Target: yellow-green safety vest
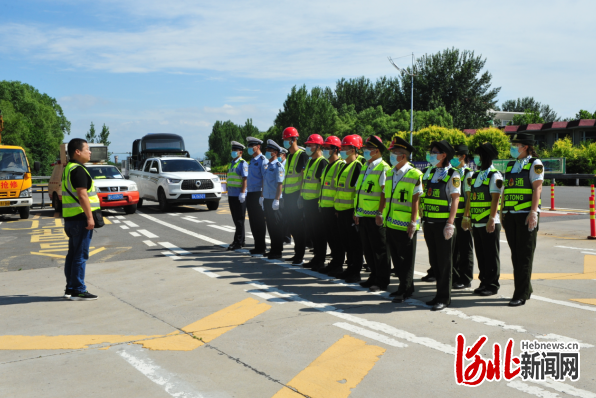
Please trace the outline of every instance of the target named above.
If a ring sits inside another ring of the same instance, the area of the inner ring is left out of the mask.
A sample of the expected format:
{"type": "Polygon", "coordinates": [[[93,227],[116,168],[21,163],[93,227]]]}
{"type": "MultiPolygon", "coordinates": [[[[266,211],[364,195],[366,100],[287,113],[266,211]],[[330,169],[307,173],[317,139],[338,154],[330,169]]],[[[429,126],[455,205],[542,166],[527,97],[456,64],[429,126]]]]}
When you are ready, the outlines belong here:
{"type": "Polygon", "coordinates": [[[456,171],[453,167],[449,169],[444,178],[434,183],[431,182],[437,168],[431,168],[429,175],[425,174],[423,178],[424,188],[423,194],[424,196],[424,208],[422,212],[424,220],[432,222],[440,222],[447,221],[450,215],[450,211],[449,198],[446,189],[446,185],[456,171]]]}
{"type": "Polygon", "coordinates": [[[470,217],[475,224],[487,223],[489,219],[492,201],[492,196],[490,192],[490,181],[493,175],[497,172],[497,168],[491,167],[486,178],[479,187],[475,187],[475,182],[481,172],[475,172],[472,177],[470,183],[471,190],[470,193],[470,217]]]}
{"type": "MultiPolygon", "coordinates": [[[[515,164],[515,160],[508,163],[506,170],[504,183],[505,187],[503,194],[503,211],[518,211],[530,208],[532,204],[533,188],[530,178],[530,170],[533,163],[538,158],[531,158],[519,173],[510,173],[515,164]]],[[[541,200],[540,198],[538,208],[541,208],[541,200]]]]}
{"type": "Polygon", "coordinates": [[[85,212],[77,200],[78,196],[76,190],[72,185],[70,177],[72,171],[77,167],[82,167],[91,179],[91,186],[87,191],[91,207],[91,211],[100,210],[100,200],[97,194],[93,179],[85,167],[77,163],[69,162],[64,169],[62,177],[62,214],[64,218],[73,217],[85,212]]]}
{"type": "Polygon", "coordinates": [[[379,164],[364,177],[368,168],[368,164],[363,165],[356,185],[356,194],[354,199],[355,215],[362,217],[374,217],[378,214],[381,195],[382,195],[382,188],[379,182],[381,173],[389,171],[391,167],[386,162],[382,160],[379,164]]]}
{"type": "MultiPolygon", "coordinates": [[[[421,183],[422,172],[413,166],[400,180],[394,188],[391,180],[396,171],[393,167],[387,174],[387,183],[391,182],[391,186],[386,185],[385,192],[386,203],[383,212],[384,225],[392,229],[406,231],[411,222],[412,209],[413,203],[413,194],[415,187],[421,183]]],[[[416,229],[421,228],[417,221],[416,229]]],[[[414,216],[418,220],[418,213],[414,216]]]]}
{"type": "Polygon", "coordinates": [[[354,208],[355,186],[350,186],[354,172],[355,172],[357,164],[362,165],[357,159],[344,167],[336,181],[336,196],[334,202],[334,208],[338,211],[342,211],[354,208]]]}
{"type": "Polygon", "coordinates": [[[323,183],[321,191],[321,195],[319,201],[319,207],[325,208],[334,207],[335,198],[336,194],[336,180],[341,166],[345,164],[345,161],[339,158],[332,164],[328,164],[323,174],[323,183]]]}
{"type": "Polygon", "coordinates": [[[283,193],[290,194],[296,192],[300,190],[302,185],[303,176],[301,172],[297,172],[296,168],[299,156],[305,151],[298,149],[292,156],[291,163],[286,161],[285,168],[285,177],[283,183],[283,193]]]}
{"type": "Polygon", "coordinates": [[[314,160],[312,158],[308,160],[304,173],[302,183],[301,196],[306,200],[313,200],[319,198],[321,193],[321,179],[316,177],[316,172],[318,168],[321,161],[326,159],[321,156],[314,160]]]}
{"type": "MultiPolygon", "coordinates": [[[[461,182],[461,190],[462,194],[460,196],[458,207],[456,214],[456,218],[462,218],[465,211],[466,203],[466,196],[465,191],[467,183],[468,183],[466,177],[471,170],[472,169],[464,165],[463,170],[463,176],[460,172],[461,182]]],[[[460,169],[456,169],[459,174],[460,169]]]]}
{"type": "Polygon", "coordinates": [[[241,188],[242,182],[243,177],[237,173],[237,168],[240,163],[245,162],[244,158],[239,157],[239,158],[236,162],[232,161],[229,166],[227,177],[227,188],[241,188]]]}

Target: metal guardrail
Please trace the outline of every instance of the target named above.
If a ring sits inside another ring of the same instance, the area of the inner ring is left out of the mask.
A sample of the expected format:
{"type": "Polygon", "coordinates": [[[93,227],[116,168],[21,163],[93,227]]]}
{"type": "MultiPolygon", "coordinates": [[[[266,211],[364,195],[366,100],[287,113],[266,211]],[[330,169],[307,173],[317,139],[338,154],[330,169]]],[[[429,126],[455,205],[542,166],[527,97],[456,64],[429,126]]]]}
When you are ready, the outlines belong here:
{"type": "MultiPolygon", "coordinates": [[[[41,188],[41,191],[42,199],[41,206],[40,208],[44,209],[45,207],[45,197],[44,192],[49,194],[49,188],[48,183],[42,183],[38,184],[32,184],[32,187],[32,192],[39,193],[41,188]],[[35,187],[39,190],[36,191],[33,190],[35,187]]],[[[32,180],[48,180],[52,177],[50,176],[31,176],[32,180]]],[[[32,206],[33,207],[34,203],[32,206]]]]}

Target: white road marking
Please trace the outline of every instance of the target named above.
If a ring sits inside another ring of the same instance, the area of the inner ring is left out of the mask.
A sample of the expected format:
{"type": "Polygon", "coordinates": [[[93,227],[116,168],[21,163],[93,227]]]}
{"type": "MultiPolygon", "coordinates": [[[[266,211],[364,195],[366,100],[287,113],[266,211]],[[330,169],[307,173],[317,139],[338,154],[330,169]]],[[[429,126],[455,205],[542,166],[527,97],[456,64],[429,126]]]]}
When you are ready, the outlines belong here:
{"type": "Polygon", "coordinates": [[[346,330],[380,342],[394,347],[403,348],[407,347],[407,344],[405,344],[393,339],[375,332],[344,322],[338,322],[333,325],[346,330]]]}
{"type": "Polygon", "coordinates": [[[518,390],[522,392],[534,395],[538,397],[545,398],[561,398],[558,394],[547,391],[535,386],[531,386],[519,380],[515,380],[508,383],[507,386],[518,390]]]}
{"type": "Polygon", "coordinates": [[[212,278],[217,278],[221,277],[217,274],[211,271],[201,267],[193,267],[194,270],[202,273],[212,278]]]}
{"type": "Polygon", "coordinates": [[[117,351],[120,356],[141,373],[154,383],[162,387],[166,393],[173,397],[180,398],[204,398],[206,397],[197,391],[190,385],[175,375],[156,365],[153,362],[149,357],[148,353],[143,351],[142,347],[136,346],[125,346],[117,351]]]}
{"type": "Polygon", "coordinates": [[[560,392],[570,395],[583,398],[596,398],[596,394],[592,392],[584,390],[579,389],[567,384],[553,380],[548,377],[546,377],[544,381],[532,380],[528,380],[537,384],[548,387],[560,392]]]}
{"type": "Polygon", "coordinates": [[[596,252],[583,252],[583,251],[580,253],[585,254],[596,255],[596,252]]]}
{"type": "Polygon", "coordinates": [[[539,296],[532,294],[531,298],[537,300],[551,303],[574,308],[579,309],[595,312],[596,312],[596,306],[587,306],[572,302],[562,301],[539,296]]]}
{"type": "Polygon", "coordinates": [[[125,225],[124,225],[119,226],[123,229],[127,230],[128,228],[129,230],[129,227],[125,225]]]}
{"type": "Polygon", "coordinates": [[[229,227],[220,225],[209,225],[209,227],[211,227],[222,230],[228,232],[235,232],[235,229],[230,229],[229,227]]]}
{"type": "Polygon", "coordinates": [[[116,217],[114,216],[108,216],[109,219],[113,219],[116,217]]]}
{"type": "Polygon", "coordinates": [[[136,228],[140,227],[138,225],[133,222],[129,221],[124,221],[124,223],[130,227],[136,228]]]}
{"type": "Polygon", "coordinates": [[[116,216],[117,219],[125,219],[125,217],[120,215],[116,216]]]}
{"type": "MultiPolygon", "coordinates": [[[[565,246],[554,246],[557,248],[561,248],[577,250],[581,250],[596,251],[596,249],[584,248],[573,247],[565,246]]],[[[594,254],[596,254],[595,252],[594,254]]]]}
{"type": "Polygon", "coordinates": [[[135,232],[130,232],[130,234],[134,237],[140,237],[141,235],[139,233],[135,232]]]}
{"type": "Polygon", "coordinates": [[[121,221],[117,219],[115,219],[114,218],[113,223],[117,224],[121,223],[121,221]]]}
{"type": "Polygon", "coordinates": [[[158,242],[158,244],[170,250],[178,255],[192,255],[192,253],[188,251],[182,249],[168,242],[158,242]]]}
{"type": "Polygon", "coordinates": [[[214,223],[213,221],[207,220],[197,220],[196,217],[192,216],[188,216],[186,217],[182,217],[182,219],[193,222],[198,223],[214,223]]]}
{"type": "Polygon", "coordinates": [[[163,251],[165,252],[161,252],[161,254],[167,257],[172,257],[177,258],[176,254],[170,251],[163,251]]]}
{"type": "Polygon", "coordinates": [[[244,290],[247,292],[257,296],[266,300],[270,302],[273,302],[279,304],[283,304],[287,303],[287,301],[281,298],[276,297],[267,293],[265,293],[257,289],[254,289],[250,290],[244,290]]]}
{"type": "Polygon", "coordinates": [[[557,341],[562,342],[573,342],[578,343],[581,348],[592,348],[595,346],[594,345],[586,343],[581,343],[579,340],[568,337],[555,334],[550,334],[534,336],[537,338],[542,339],[548,339],[557,341]]]}
{"type": "Polygon", "coordinates": [[[146,240],[142,242],[145,243],[147,246],[152,247],[156,246],[157,245],[153,242],[149,240],[146,240]]]}
{"type": "Polygon", "coordinates": [[[144,229],[136,231],[144,235],[149,238],[158,238],[158,236],[152,233],[145,229],[144,229]]]}
{"type": "Polygon", "coordinates": [[[154,217],[150,216],[139,211],[137,211],[137,214],[150,220],[162,225],[166,226],[170,228],[194,237],[198,239],[203,240],[216,245],[220,245],[224,243],[224,242],[199,234],[158,219],[154,217]]]}

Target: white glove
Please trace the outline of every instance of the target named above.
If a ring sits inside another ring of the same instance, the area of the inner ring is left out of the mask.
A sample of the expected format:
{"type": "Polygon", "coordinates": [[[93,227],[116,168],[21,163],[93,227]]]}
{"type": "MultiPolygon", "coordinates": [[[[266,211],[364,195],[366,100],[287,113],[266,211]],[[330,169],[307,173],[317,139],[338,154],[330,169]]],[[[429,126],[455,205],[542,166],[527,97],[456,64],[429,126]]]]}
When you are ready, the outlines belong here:
{"type": "Polygon", "coordinates": [[[259,199],[259,203],[263,210],[264,212],[264,197],[260,197],[259,199]]]}
{"type": "Polygon", "coordinates": [[[446,224],[444,228],[444,234],[445,240],[447,240],[451,239],[454,233],[455,228],[454,224],[450,224],[449,222],[446,222],[446,224]]]}
{"type": "Polygon", "coordinates": [[[239,201],[240,203],[244,203],[246,198],[246,193],[242,193],[242,191],[239,195],[239,201]]]}
{"type": "Polygon", "coordinates": [[[407,228],[407,232],[410,240],[411,239],[412,239],[416,231],[416,222],[410,222],[410,223],[407,228]]]}
{"type": "Polygon", "coordinates": [[[465,217],[464,215],[462,222],[462,229],[466,231],[470,230],[471,224],[471,218],[469,217],[465,217]]]}
{"type": "Polygon", "coordinates": [[[528,231],[532,231],[536,228],[538,221],[538,216],[536,211],[531,211],[528,215],[526,219],[525,224],[528,225],[528,231]]]}
{"type": "Polygon", "coordinates": [[[301,197],[300,195],[297,201],[297,207],[300,209],[302,209],[304,204],[303,199],[302,195],[301,197]]]}
{"type": "Polygon", "coordinates": [[[279,204],[280,206],[279,200],[273,200],[272,205],[272,209],[274,210],[278,210],[279,208],[279,204]]]}
{"type": "Polygon", "coordinates": [[[495,218],[491,217],[490,217],[488,222],[486,226],[486,229],[487,233],[494,233],[495,229],[495,223],[496,225],[495,218]]]}

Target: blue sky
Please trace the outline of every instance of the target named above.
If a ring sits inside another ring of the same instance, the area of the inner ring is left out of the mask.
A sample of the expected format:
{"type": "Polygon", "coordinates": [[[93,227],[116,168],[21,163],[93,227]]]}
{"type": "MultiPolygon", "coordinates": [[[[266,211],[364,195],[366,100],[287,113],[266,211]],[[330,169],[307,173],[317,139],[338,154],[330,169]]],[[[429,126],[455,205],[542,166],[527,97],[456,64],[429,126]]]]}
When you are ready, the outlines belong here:
{"type": "MultiPolygon", "coordinates": [[[[229,119],[241,125],[249,117],[262,131],[270,127],[292,85],[322,86],[333,85],[338,78],[364,76],[372,79],[396,73],[387,60],[388,55],[395,58],[412,53],[419,56],[452,47],[473,50],[487,58],[486,68],[493,74],[493,86],[502,87],[499,101],[530,95],[550,105],[563,117],[573,116],[581,108],[596,112],[596,53],[594,49],[596,4],[593,0],[484,2],[456,0],[448,1],[282,1],[98,0],[90,1],[0,0],[0,79],[26,82],[58,100],[72,124],[71,137],[83,136],[92,120],[96,125],[107,124],[111,129],[112,152],[129,152],[132,140],[148,133],[169,132],[183,135],[192,156],[201,156],[207,149],[207,138],[215,121],[229,119]]],[[[408,57],[396,59],[398,65],[407,66],[408,57]]]]}

